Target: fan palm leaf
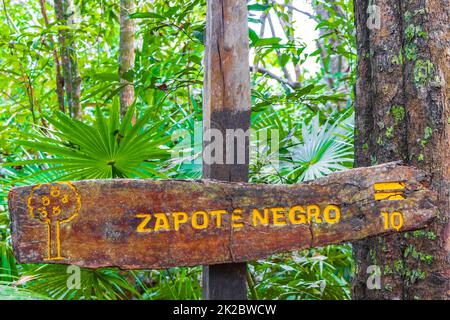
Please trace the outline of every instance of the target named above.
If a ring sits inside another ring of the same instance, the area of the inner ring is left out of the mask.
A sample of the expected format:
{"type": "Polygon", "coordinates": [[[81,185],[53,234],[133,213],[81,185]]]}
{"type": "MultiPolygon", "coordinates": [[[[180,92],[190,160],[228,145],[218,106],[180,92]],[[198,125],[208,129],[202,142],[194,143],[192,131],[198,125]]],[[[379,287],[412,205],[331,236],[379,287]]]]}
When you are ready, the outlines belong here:
{"type": "Polygon", "coordinates": [[[148,127],[152,113],[148,109],[133,125],[132,121],[135,110],[134,106],[130,107],[121,122],[120,120],[118,104],[114,103],[107,118],[98,107],[96,110],[94,123],[90,125],[69,117],[60,112],[55,112],[55,118],[46,118],[54,129],[45,134],[39,133],[23,133],[23,139],[16,142],[21,146],[45,153],[47,157],[16,161],[3,164],[3,166],[41,165],[47,166],[41,173],[56,172],[59,179],[71,180],[144,177],[165,177],[157,170],[170,154],[164,146],[171,138],[161,133],[161,123],[154,123],[148,127]]]}
{"type": "Polygon", "coordinates": [[[293,164],[295,168],[292,173],[293,176],[298,176],[298,181],[302,181],[313,180],[324,176],[336,171],[344,170],[351,166],[353,162],[353,149],[352,136],[353,132],[352,117],[348,117],[344,119],[340,118],[334,123],[327,122],[320,127],[318,118],[316,115],[309,124],[302,127],[302,143],[298,143],[289,149],[293,164]]]}

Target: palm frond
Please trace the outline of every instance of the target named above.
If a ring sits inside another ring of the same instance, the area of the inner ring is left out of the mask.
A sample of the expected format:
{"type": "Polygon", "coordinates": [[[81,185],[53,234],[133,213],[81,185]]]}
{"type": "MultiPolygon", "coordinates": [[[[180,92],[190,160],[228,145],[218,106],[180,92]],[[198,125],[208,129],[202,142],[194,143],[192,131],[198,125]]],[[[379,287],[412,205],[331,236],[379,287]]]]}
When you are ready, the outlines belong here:
{"type": "Polygon", "coordinates": [[[297,177],[297,181],[304,181],[316,179],[324,176],[336,171],[344,170],[352,166],[353,160],[353,150],[352,135],[353,131],[352,116],[343,119],[339,118],[335,123],[326,122],[323,126],[319,126],[319,121],[317,116],[312,119],[311,124],[302,126],[302,132],[301,139],[303,140],[289,149],[294,169],[291,175],[297,177]]]}
{"type": "Polygon", "coordinates": [[[0,300],[49,300],[50,298],[41,293],[37,292],[24,288],[20,286],[11,286],[9,282],[4,282],[0,281],[0,300]]]}
{"type": "Polygon", "coordinates": [[[171,138],[160,132],[161,124],[157,122],[148,127],[152,111],[148,110],[133,125],[131,120],[135,111],[135,107],[130,107],[123,120],[119,119],[118,104],[113,104],[108,116],[104,116],[103,112],[97,107],[93,125],[88,125],[80,121],[71,118],[60,112],[56,112],[55,117],[46,119],[55,128],[46,135],[42,133],[21,133],[24,138],[15,143],[30,149],[38,150],[47,155],[41,158],[13,161],[1,165],[6,166],[46,165],[45,173],[54,173],[59,179],[63,174],[66,179],[76,180],[83,179],[96,179],[138,177],[164,177],[158,170],[168,158],[169,154],[164,146],[171,138]]]}
{"type": "Polygon", "coordinates": [[[62,265],[29,265],[22,274],[22,278],[27,278],[26,288],[34,292],[39,292],[53,299],[62,300],[107,300],[126,299],[139,296],[139,294],[135,288],[133,282],[134,277],[132,272],[126,272],[111,268],[95,269],[79,268],[79,287],[74,285],[70,278],[72,273],[68,271],[68,266],[62,265]]]}

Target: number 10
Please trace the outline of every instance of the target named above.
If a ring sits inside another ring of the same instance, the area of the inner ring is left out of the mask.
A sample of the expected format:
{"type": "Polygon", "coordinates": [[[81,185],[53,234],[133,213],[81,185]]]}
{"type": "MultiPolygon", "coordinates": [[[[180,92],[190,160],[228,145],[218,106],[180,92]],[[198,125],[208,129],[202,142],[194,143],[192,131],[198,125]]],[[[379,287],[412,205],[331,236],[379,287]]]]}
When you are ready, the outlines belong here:
{"type": "Polygon", "coordinates": [[[403,215],[400,211],[395,211],[391,213],[387,212],[382,212],[382,214],[384,222],[384,228],[385,230],[392,229],[390,228],[397,230],[398,232],[403,225],[404,221],[403,215]]]}

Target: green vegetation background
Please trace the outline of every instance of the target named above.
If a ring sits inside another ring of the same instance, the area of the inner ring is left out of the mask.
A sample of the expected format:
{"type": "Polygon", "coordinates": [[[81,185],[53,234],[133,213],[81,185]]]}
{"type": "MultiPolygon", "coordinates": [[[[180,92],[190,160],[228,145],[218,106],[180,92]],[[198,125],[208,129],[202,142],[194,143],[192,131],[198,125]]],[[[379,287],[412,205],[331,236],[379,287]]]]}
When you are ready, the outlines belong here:
{"type": "MultiPolygon", "coordinates": [[[[66,284],[70,273],[64,265],[17,265],[12,253],[7,204],[7,191],[13,186],[58,180],[101,179],[130,177],[137,178],[201,178],[201,164],[184,160],[179,154],[182,137],[174,139],[172,134],[181,129],[185,136],[193,136],[197,123],[201,121],[203,67],[202,63],[206,5],[204,0],[170,1],[141,1],[132,17],[136,22],[136,57],[134,70],[125,76],[134,84],[136,101],[122,121],[119,116],[119,93],[121,89],[118,72],[119,38],[119,1],[74,0],[78,23],[68,27],[55,23],[54,10],[49,2],[45,4],[50,23],[45,25],[39,1],[2,0],[0,27],[0,231],[0,299],[201,299],[201,268],[175,268],[159,271],[122,271],[111,268],[94,270],[82,269],[80,289],[72,289],[66,284]],[[81,98],[82,119],[74,119],[67,108],[63,111],[58,107],[53,50],[58,49],[58,32],[66,27],[72,35],[72,54],[77,57],[82,84],[81,98]],[[134,113],[138,120],[131,124],[134,113]]],[[[269,129],[279,129],[280,150],[266,149],[251,160],[250,181],[256,183],[295,183],[318,178],[331,172],[353,167],[353,86],[355,78],[355,46],[352,1],[312,1],[316,14],[303,18],[315,20],[320,34],[317,51],[306,53],[301,30],[296,30],[290,21],[293,10],[289,2],[249,1],[250,44],[254,57],[253,64],[281,77],[262,72],[252,72],[252,129],[258,132],[269,129]],[[270,34],[260,35],[260,24],[267,12],[273,20],[285,21],[284,37],[270,34]],[[315,59],[322,66],[317,74],[309,73],[304,63],[309,59],[315,59]],[[274,167],[271,159],[281,159],[279,168],[274,167]]],[[[248,264],[249,299],[349,299],[353,264],[350,245],[336,245],[288,254],[282,254],[248,264]]]]}

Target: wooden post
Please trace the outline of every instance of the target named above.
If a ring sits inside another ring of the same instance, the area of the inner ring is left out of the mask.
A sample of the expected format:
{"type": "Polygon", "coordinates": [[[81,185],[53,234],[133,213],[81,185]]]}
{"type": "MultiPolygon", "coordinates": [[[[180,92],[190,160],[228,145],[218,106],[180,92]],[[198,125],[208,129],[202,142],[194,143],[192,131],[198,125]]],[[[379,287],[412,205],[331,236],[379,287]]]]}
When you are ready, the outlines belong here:
{"type": "MultiPolygon", "coordinates": [[[[248,135],[243,145],[238,145],[233,137],[232,145],[234,149],[234,163],[226,163],[226,154],[232,151],[226,148],[227,129],[248,131],[250,124],[250,86],[247,5],[245,0],[207,0],[207,10],[205,56],[205,70],[203,100],[203,132],[207,134],[210,129],[217,129],[222,133],[223,143],[222,163],[210,163],[204,159],[203,168],[203,178],[239,182],[248,180],[248,135]],[[238,151],[243,149],[245,153],[245,163],[237,164],[238,151]]],[[[246,270],[246,263],[205,266],[203,272],[203,298],[208,300],[229,299],[247,299],[246,270]]],[[[204,137],[204,151],[210,141],[204,137]]]]}

